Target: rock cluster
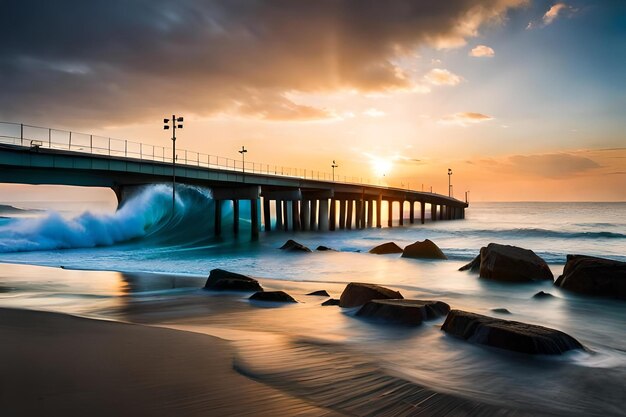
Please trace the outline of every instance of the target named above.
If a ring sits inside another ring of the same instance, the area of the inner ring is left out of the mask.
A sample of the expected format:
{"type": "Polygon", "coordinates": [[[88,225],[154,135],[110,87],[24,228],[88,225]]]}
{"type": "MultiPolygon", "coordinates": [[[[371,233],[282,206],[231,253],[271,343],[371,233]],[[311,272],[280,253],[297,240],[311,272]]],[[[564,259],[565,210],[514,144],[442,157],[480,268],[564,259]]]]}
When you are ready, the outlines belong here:
{"type": "Polygon", "coordinates": [[[219,269],[213,269],[210,273],[205,285],[204,289],[216,291],[253,291],[257,292],[264,291],[258,281],[248,276],[219,269]]]}

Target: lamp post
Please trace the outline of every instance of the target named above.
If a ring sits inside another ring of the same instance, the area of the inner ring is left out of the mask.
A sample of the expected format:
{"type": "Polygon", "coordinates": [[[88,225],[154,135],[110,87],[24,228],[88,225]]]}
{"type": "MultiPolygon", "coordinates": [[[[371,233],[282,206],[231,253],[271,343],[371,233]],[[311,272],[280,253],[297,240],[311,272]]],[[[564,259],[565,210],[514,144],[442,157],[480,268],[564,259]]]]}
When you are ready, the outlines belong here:
{"type": "Polygon", "coordinates": [[[241,154],[242,154],[242,172],[246,173],[245,172],[245,155],[248,151],[246,150],[244,146],[242,146],[241,150],[237,151],[241,154]]]}
{"type": "Polygon", "coordinates": [[[335,174],[335,168],[339,167],[334,159],[332,162],[331,169],[332,167],[332,179],[333,183],[335,181],[335,177],[334,172],[335,174]]]}
{"type": "Polygon", "coordinates": [[[449,167],[448,169],[449,185],[449,197],[452,197],[452,190],[451,181],[452,171],[449,167]]]}
{"type": "Polygon", "coordinates": [[[183,129],[183,117],[177,117],[173,114],[171,119],[165,118],[163,119],[164,123],[164,130],[169,130],[170,128],[169,124],[171,121],[172,135],[172,179],[173,179],[172,183],[173,187],[172,196],[172,214],[174,213],[175,207],[176,176],[175,174],[176,152],[176,129],[183,129]]]}

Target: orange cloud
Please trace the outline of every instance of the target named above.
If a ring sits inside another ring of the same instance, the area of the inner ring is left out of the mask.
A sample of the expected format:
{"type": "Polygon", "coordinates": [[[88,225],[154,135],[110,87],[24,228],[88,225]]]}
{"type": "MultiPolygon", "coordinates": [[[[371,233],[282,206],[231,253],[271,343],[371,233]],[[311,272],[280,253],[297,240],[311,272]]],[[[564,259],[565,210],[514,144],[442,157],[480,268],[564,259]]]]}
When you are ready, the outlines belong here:
{"type": "Polygon", "coordinates": [[[458,84],[463,80],[459,76],[445,69],[436,68],[428,72],[424,77],[426,81],[434,85],[442,85],[453,86],[458,84]]]}
{"type": "Polygon", "coordinates": [[[471,56],[476,57],[492,57],[495,55],[495,51],[492,48],[485,45],[479,45],[475,47],[469,52],[470,57],[471,56]]]}
{"type": "Polygon", "coordinates": [[[450,115],[444,117],[440,119],[440,123],[458,125],[463,127],[492,120],[493,120],[493,117],[481,113],[471,112],[461,112],[450,115]]]}

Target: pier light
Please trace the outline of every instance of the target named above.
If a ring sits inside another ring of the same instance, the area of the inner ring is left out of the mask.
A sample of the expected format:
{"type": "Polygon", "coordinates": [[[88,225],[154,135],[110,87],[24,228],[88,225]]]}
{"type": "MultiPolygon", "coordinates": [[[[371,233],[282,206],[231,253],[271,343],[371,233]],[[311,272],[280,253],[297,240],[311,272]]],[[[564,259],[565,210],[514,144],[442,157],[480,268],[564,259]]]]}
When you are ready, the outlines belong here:
{"type": "Polygon", "coordinates": [[[246,173],[245,172],[245,155],[248,151],[246,150],[244,146],[242,146],[241,150],[237,151],[242,155],[242,163],[243,167],[242,168],[242,172],[246,173]]]}
{"type": "Polygon", "coordinates": [[[452,197],[452,190],[451,179],[452,173],[453,175],[452,169],[448,168],[449,186],[449,197],[452,197]]]}
{"type": "Polygon", "coordinates": [[[331,168],[332,166],[332,180],[334,183],[335,179],[335,168],[337,168],[339,167],[334,159],[332,162],[331,168]]]}
{"type": "Polygon", "coordinates": [[[176,175],[176,162],[177,158],[176,151],[176,129],[183,129],[183,124],[184,118],[173,115],[171,119],[167,118],[163,119],[164,124],[163,128],[166,130],[172,129],[172,189],[172,215],[174,214],[175,206],[176,175]]]}

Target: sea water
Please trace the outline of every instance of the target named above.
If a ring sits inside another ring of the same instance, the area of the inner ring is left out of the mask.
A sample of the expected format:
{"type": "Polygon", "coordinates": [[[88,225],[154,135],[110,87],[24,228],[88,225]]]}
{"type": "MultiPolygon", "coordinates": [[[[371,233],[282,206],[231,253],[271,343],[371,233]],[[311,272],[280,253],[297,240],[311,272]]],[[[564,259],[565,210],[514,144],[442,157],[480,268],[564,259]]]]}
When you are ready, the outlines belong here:
{"type": "MultiPolygon", "coordinates": [[[[231,234],[232,211],[225,207],[222,238],[213,238],[214,203],[209,190],[193,187],[180,187],[173,213],[170,188],[164,184],[147,187],[115,211],[104,212],[95,205],[90,212],[73,208],[55,211],[30,211],[0,210],[0,263],[0,306],[46,309],[107,318],[120,318],[114,313],[137,301],[161,302],[179,297],[195,296],[213,267],[271,279],[277,289],[283,282],[305,301],[290,308],[287,321],[283,313],[264,309],[251,310],[247,302],[240,314],[255,314],[254,326],[239,324],[242,330],[281,332],[302,336],[313,334],[341,344],[377,361],[396,373],[442,392],[449,392],[494,403],[524,407],[552,414],[589,415],[626,415],[626,303],[616,300],[586,297],[562,291],[548,282],[509,284],[484,280],[469,272],[458,272],[458,268],[476,256],[480,248],[491,242],[511,244],[531,249],[546,260],[556,277],[561,273],[567,254],[586,254],[626,261],[626,203],[471,203],[464,220],[431,222],[388,228],[325,232],[264,232],[256,243],[249,239],[249,205],[241,204],[241,233],[231,234]],[[378,326],[353,318],[353,312],[324,307],[303,297],[306,289],[325,289],[337,297],[347,282],[373,282],[400,290],[406,298],[439,299],[456,308],[496,316],[494,309],[505,308],[513,314],[499,317],[557,328],[579,339],[589,351],[573,352],[558,358],[528,357],[474,345],[445,336],[439,329],[440,320],[412,329],[378,326]],[[427,238],[432,240],[449,256],[449,261],[429,261],[400,258],[396,255],[373,255],[366,252],[376,245],[392,240],[401,246],[427,238]],[[307,254],[285,253],[277,249],[290,237],[312,248],[322,244],[337,250],[307,254]],[[62,274],[48,268],[35,273],[8,264],[30,264],[65,268],[62,274]],[[554,297],[541,300],[531,297],[538,291],[550,292],[554,297]],[[145,272],[176,275],[138,275],[127,274],[145,272]],[[80,270],[121,271],[116,274],[80,270]]],[[[233,318],[204,316],[199,323],[209,329],[235,327],[233,318]]]]}

